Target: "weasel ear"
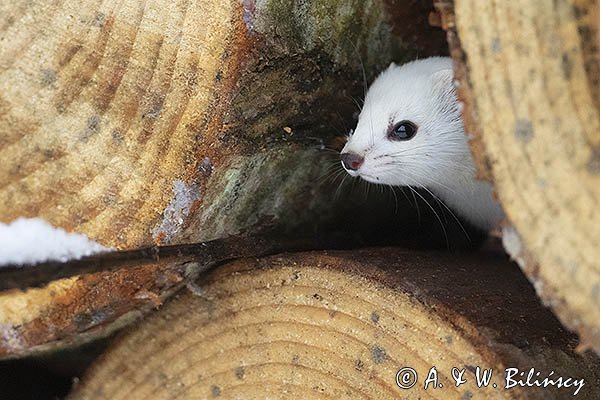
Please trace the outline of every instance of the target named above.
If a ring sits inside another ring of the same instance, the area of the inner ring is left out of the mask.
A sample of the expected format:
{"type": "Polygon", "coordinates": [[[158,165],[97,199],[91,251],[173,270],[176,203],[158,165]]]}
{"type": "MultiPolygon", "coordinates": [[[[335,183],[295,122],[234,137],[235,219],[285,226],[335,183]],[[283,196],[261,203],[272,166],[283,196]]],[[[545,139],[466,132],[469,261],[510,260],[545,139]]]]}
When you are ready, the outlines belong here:
{"type": "Polygon", "coordinates": [[[453,81],[453,70],[450,68],[437,71],[432,74],[431,78],[433,83],[433,87],[435,92],[440,94],[445,95],[451,94],[455,92],[453,81]]]}
{"type": "Polygon", "coordinates": [[[388,69],[390,69],[396,67],[396,63],[395,62],[391,62],[388,67],[388,69]]]}
{"type": "Polygon", "coordinates": [[[448,69],[443,69],[436,72],[432,74],[432,80],[436,83],[440,83],[446,85],[449,83],[452,83],[453,77],[453,70],[450,68],[446,68],[448,69]]]}

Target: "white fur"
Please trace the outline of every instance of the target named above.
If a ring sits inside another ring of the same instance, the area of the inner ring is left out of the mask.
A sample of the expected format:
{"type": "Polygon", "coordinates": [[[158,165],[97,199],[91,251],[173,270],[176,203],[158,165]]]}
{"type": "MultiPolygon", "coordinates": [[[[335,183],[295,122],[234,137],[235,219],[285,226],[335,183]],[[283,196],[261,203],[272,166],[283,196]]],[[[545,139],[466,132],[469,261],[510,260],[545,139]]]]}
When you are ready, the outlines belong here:
{"type": "Polygon", "coordinates": [[[453,84],[452,63],[450,58],[434,57],[407,63],[401,66],[393,64],[377,78],[369,89],[355,130],[342,151],[355,153],[364,157],[364,162],[357,171],[347,170],[349,174],[360,177],[370,182],[395,186],[425,187],[454,210],[481,229],[490,230],[504,217],[501,208],[493,197],[491,184],[475,179],[475,168],[464,131],[453,84]],[[403,120],[410,120],[419,127],[413,139],[405,141],[394,141],[387,138],[389,127],[403,120]]]}

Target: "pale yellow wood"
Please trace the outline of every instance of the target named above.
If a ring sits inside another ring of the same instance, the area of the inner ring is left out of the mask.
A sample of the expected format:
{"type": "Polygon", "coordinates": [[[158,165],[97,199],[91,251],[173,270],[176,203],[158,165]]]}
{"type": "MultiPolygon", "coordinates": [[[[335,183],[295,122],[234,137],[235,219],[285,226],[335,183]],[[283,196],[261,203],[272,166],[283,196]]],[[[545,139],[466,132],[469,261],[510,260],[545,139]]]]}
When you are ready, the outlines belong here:
{"type": "MultiPolygon", "coordinates": [[[[104,245],[123,248],[152,243],[152,234],[173,194],[175,180],[189,182],[197,147],[196,132],[211,123],[209,109],[217,106],[220,100],[217,73],[227,74],[231,59],[224,55],[231,47],[233,32],[238,28],[231,20],[242,11],[239,3],[216,1],[188,2],[140,1],[134,0],[100,2],[83,0],[79,1],[3,1],[0,11],[0,205],[0,222],[9,222],[18,217],[41,217],[55,226],[85,234],[104,245]]],[[[135,299],[136,292],[120,284],[121,278],[114,276],[114,285],[102,289],[111,292],[112,304],[98,288],[86,288],[86,284],[99,285],[98,281],[63,280],[43,289],[0,293],[0,356],[25,353],[53,343],[59,338],[76,339],[67,335],[87,332],[94,325],[114,326],[120,316],[144,306],[135,299]],[[110,305],[114,310],[106,315],[96,314],[95,307],[101,309],[110,305]],[[119,309],[119,302],[128,297],[129,309],[119,309]],[[100,318],[90,325],[88,318],[95,314],[100,318]]],[[[130,286],[147,285],[146,290],[155,290],[157,300],[167,294],[174,284],[165,281],[164,291],[151,288],[162,273],[142,268],[128,278],[130,286]]]]}
{"type": "Polygon", "coordinates": [[[196,130],[202,128],[201,120],[216,99],[214,77],[228,62],[224,54],[235,26],[230,22],[240,6],[227,1],[176,2],[126,0],[128,1],[8,2],[5,7],[0,54],[0,189],[0,221],[7,222],[19,216],[40,216],[56,225],[87,234],[106,245],[124,247],[151,242],[151,230],[171,198],[174,179],[186,179],[188,159],[195,149],[196,130]]]}
{"type": "Polygon", "coordinates": [[[260,260],[242,260],[223,266],[201,278],[194,292],[184,291],[158,312],[120,338],[93,366],[72,395],[70,399],[177,399],[200,398],[249,399],[279,398],[386,399],[555,398],[564,391],[527,389],[476,388],[473,367],[494,368],[497,385],[501,385],[505,367],[532,368],[585,377],[588,390],[580,394],[581,398],[595,399],[599,393],[600,371],[593,367],[596,356],[576,354],[571,346],[572,340],[549,311],[544,309],[516,266],[499,257],[490,256],[484,266],[477,257],[419,253],[396,249],[348,252],[314,253],[275,256],[260,260]],[[413,367],[420,379],[412,390],[403,390],[396,385],[396,374],[402,367],[413,367]],[[424,379],[434,365],[444,388],[424,390],[424,379]],[[453,367],[466,368],[465,378],[472,382],[456,388],[450,374],[453,367]],[[514,320],[513,314],[520,314],[521,322],[514,320]]]}
{"type": "MultiPolygon", "coordinates": [[[[444,45],[442,32],[424,32],[420,45],[398,40],[383,3],[333,0],[285,5],[278,1],[252,2],[210,0],[194,1],[141,0],[73,1],[24,0],[0,2],[0,222],[7,223],[18,217],[41,217],[55,226],[85,234],[101,244],[122,249],[143,245],[198,242],[275,224],[294,230],[292,223],[313,229],[340,211],[329,185],[320,183],[331,164],[330,154],[316,149],[320,143],[328,147],[335,136],[343,135],[355,109],[351,96],[359,97],[362,90],[361,60],[371,75],[390,62],[393,52],[412,54],[416,49],[434,49],[444,45]]],[[[157,265],[60,282],[41,290],[0,294],[0,358],[19,356],[60,345],[79,342],[80,337],[107,334],[122,319],[151,310],[181,284],[185,274],[183,265],[157,265]]],[[[336,199],[349,208],[347,199],[336,199]]]]}
{"type": "Polygon", "coordinates": [[[509,219],[521,237],[523,254],[512,254],[523,259],[524,268],[542,296],[567,325],[581,334],[583,347],[600,347],[600,116],[593,100],[598,94],[598,76],[594,76],[594,69],[584,62],[598,56],[589,53],[591,42],[598,39],[598,27],[588,15],[597,15],[599,5],[594,1],[532,0],[517,2],[497,1],[457,0],[455,9],[458,32],[465,53],[468,73],[467,82],[472,89],[467,112],[471,112],[480,128],[480,133],[490,165],[496,190],[509,219]]]}

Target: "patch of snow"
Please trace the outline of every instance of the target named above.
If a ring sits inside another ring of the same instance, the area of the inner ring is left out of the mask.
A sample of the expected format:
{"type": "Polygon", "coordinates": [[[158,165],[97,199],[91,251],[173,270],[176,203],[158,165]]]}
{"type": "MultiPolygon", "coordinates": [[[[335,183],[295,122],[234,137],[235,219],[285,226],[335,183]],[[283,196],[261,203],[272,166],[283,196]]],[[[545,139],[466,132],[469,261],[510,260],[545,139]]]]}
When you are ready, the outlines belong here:
{"type": "Polygon", "coordinates": [[[23,339],[17,329],[10,325],[2,323],[0,323],[0,339],[5,346],[6,344],[9,349],[16,350],[22,349],[25,347],[23,343],[23,339]]]}
{"type": "Polygon", "coordinates": [[[72,259],[76,259],[93,254],[112,250],[89,239],[85,235],[76,233],[69,233],[60,228],[56,228],[41,218],[19,218],[8,224],[0,223],[0,265],[15,265],[34,264],[49,261],[57,261],[64,262],[72,259]]]}
{"type": "Polygon", "coordinates": [[[173,196],[170,202],[163,212],[163,218],[160,224],[153,229],[153,239],[169,243],[173,238],[177,234],[181,231],[185,223],[194,203],[200,199],[201,194],[199,185],[195,184],[187,184],[183,181],[178,179],[173,182],[173,196]]]}
{"type": "Polygon", "coordinates": [[[513,260],[522,268],[526,267],[525,266],[525,261],[522,256],[523,247],[521,238],[517,231],[512,226],[507,226],[502,229],[502,243],[504,248],[511,258],[513,260]]]}

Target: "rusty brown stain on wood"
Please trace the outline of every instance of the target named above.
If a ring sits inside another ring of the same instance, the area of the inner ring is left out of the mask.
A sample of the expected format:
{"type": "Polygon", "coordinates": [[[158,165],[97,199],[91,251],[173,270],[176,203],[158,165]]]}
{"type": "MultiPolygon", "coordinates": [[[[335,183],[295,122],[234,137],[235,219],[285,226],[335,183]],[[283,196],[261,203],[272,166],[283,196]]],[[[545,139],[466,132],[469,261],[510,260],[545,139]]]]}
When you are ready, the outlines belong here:
{"type": "MultiPolygon", "coordinates": [[[[222,179],[232,162],[274,149],[291,152],[316,143],[307,140],[287,146],[300,136],[322,135],[325,145],[345,134],[321,123],[337,117],[339,112],[350,117],[354,106],[347,95],[361,95],[360,67],[352,52],[353,64],[335,61],[340,54],[326,53],[317,48],[313,52],[289,54],[280,37],[269,38],[246,25],[241,2],[208,1],[179,4],[168,2],[150,3],[120,3],[111,0],[102,4],[102,9],[88,1],[78,4],[36,2],[11,6],[8,14],[23,26],[7,23],[0,49],[0,157],[9,168],[0,168],[0,222],[8,222],[19,216],[42,217],[56,226],[86,234],[100,243],[123,249],[152,243],[152,234],[171,198],[174,180],[200,186],[201,192],[210,179],[222,179]],[[276,112],[268,124],[246,134],[245,125],[255,121],[238,118],[231,110],[243,108],[246,101],[276,112]],[[268,72],[275,70],[268,99],[243,99],[244,85],[266,78],[268,72]],[[275,136],[288,124],[294,131],[293,138],[275,136]],[[295,81],[296,75],[309,78],[306,82],[295,81]]],[[[21,328],[41,329],[38,333],[20,331],[31,346],[55,344],[96,328],[87,327],[87,320],[110,320],[126,310],[138,311],[139,299],[131,302],[129,309],[117,301],[115,313],[108,312],[109,303],[99,303],[95,314],[91,293],[79,286],[85,283],[110,292],[110,286],[87,281],[65,281],[61,290],[84,296],[88,310],[56,307],[48,292],[24,300],[35,302],[21,328]],[[67,327],[67,313],[77,311],[79,328],[67,327]],[[51,314],[63,322],[55,334],[48,327],[51,314]]],[[[379,40],[388,44],[389,25],[385,24],[382,4],[373,3],[368,10],[357,7],[356,16],[371,12],[360,28],[360,41],[379,40]],[[371,22],[377,26],[377,36],[368,31],[371,22]]],[[[196,238],[213,227],[199,227],[193,220],[206,204],[216,199],[201,199],[191,206],[188,230],[174,241],[196,238]]],[[[130,284],[143,286],[139,295],[153,301],[150,293],[167,294],[150,289],[157,274],[150,269],[139,269],[139,276],[130,277],[130,284]]],[[[304,207],[304,200],[313,197],[310,178],[293,207],[304,207]]],[[[387,50],[376,57],[379,62],[392,56],[387,50]]],[[[406,38],[403,50],[419,47],[406,38]]],[[[444,44],[438,36],[424,47],[444,44]]],[[[227,231],[240,229],[240,225],[232,222],[227,231]]],[[[113,277],[118,282],[122,277],[117,272],[113,277]]],[[[103,331],[104,322],[97,326],[98,332],[103,331]]],[[[167,236],[156,235],[158,243],[167,236]]]]}
{"type": "Polygon", "coordinates": [[[436,10],[439,13],[442,27],[446,30],[446,36],[451,55],[454,61],[453,65],[454,69],[454,79],[458,83],[457,92],[459,100],[462,105],[462,115],[465,131],[469,138],[469,145],[475,161],[478,179],[486,180],[492,182],[491,167],[490,161],[485,152],[483,144],[480,139],[478,119],[474,109],[470,105],[472,94],[471,84],[469,78],[468,66],[465,62],[466,55],[464,53],[461,46],[460,39],[457,33],[454,12],[454,4],[452,0],[435,0],[433,3],[436,10]]]}
{"type": "MultiPolygon", "coordinates": [[[[150,242],[148,231],[142,225],[158,218],[157,207],[168,202],[159,192],[170,187],[174,178],[184,176],[175,166],[184,164],[176,149],[188,155],[193,154],[193,140],[187,140],[180,123],[189,113],[190,101],[210,103],[208,88],[198,86],[199,73],[208,73],[211,59],[220,63],[219,55],[215,53],[201,59],[191,47],[205,40],[224,40],[228,28],[226,23],[216,30],[217,19],[226,15],[228,4],[221,4],[211,20],[211,36],[167,37],[169,30],[148,29],[148,11],[139,5],[129,10],[116,9],[75,17],[74,27],[65,40],[53,44],[46,51],[50,56],[37,61],[44,89],[39,105],[54,105],[56,114],[46,117],[46,133],[34,136],[30,125],[14,125],[16,114],[25,114],[12,99],[7,109],[10,118],[1,118],[10,132],[21,132],[21,137],[12,142],[12,157],[25,159],[27,163],[9,162],[20,168],[0,194],[20,205],[3,210],[2,220],[10,220],[19,215],[41,215],[55,224],[86,233],[105,244],[123,246],[150,242]],[[107,218],[126,222],[126,229],[117,232],[103,222],[107,218]],[[128,177],[132,169],[153,181],[152,187],[135,178],[128,177]],[[115,201],[106,202],[95,196],[94,192],[102,194],[109,187],[115,201]],[[103,149],[84,161],[78,152],[103,149]],[[40,179],[46,181],[47,186],[34,188],[34,182],[40,179]],[[114,156],[114,144],[120,144],[118,158],[114,156]],[[36,195],[25,199],[22,195],[36,191],[36,195]],[[180,41],[186,41],[186,47],[179,51],[180,41]],[[59,142],[61,151],[52,151],[59,142]],[[157,146],[160,141],[171,144],[157,146]],[[163,106],[168,96],[169,106],[163,106]],[[139,210],[135,216],[131,210],[139,210]],[[23,152],[31,155],[25,158],[23,152]]],[[[159,23],[176,26],[180,31],[185,27],[176,25],[186,14],[198,16],[198,11],[207,5],[191,4],[187,10],[164,9],[176,16],[159,23]]],[[[38,37],[25,40],[22,45],[37,45],[38,37]]],[[[21,80],[19,90],[29,90],[30,84],[21,80]]],[[[33,121],[41,117],[32,112],[33,121]]],[[[26,53],[28,48],[24,47],[19,50],[26,53]]]]}
{"type": "MultiPolygon", "coordinates": [[[[165,8],[161,12],[173,18],[152,19],[155,12],[142,4],[120,8],[109,2],[103,12],[94,13],[92,6],[64,12],[63,5],[34,4],[21,10],[25,15],[41,8],[57,12],[55,21],[51,14],[37,13],[36,18],[50,18],[44,23],[48,31],[41,57],[30,57],[31,49],[39,48],[41,38],[26,29],[20,30],[23,41],[7,39],[0,48],[3,56],[0,73],[6,89],[0,97],[0,153],[7,168],[0,169],[0,198],[5,206],[0,212],[0,221],[7,222],[19,216],[41,216],[55,225],[87,234],[103,244],[124,247],[150,242],[151,228],[168,202],[173,179],[186,177],[185,167],[195,156],[197,134],[186,129],[190,114],[201,115],[210,104],[215,88],[199,84],[213,79],[211,69],[222,70],[220,52],[232,44],[229,20],[238,18],[237,12],[227,8],[234,3],[189,3],[187,9],[165,8]],[[185,36],[184,17],[189,24],[199,17],[210,36],[200,28],[194,28],[192,35],[185,36]],[[37,90],[34,107],[27,110],[19,95],[37,90]],[[212,50],[200,54],[203,44],[212,50]],[[22,71],[24,79],[14,77],[22,71]],[[32,64],[25,67],[22,59],[32,64]]],[[[43,348],[61,342],[77,341],[80,334],[105,331],[124,315],[146,311],[181,284],[181,271],[165,265],[153,265],[125,273],[112,273],[57,283],[61,289],[56,297],[40,291],[16,297],[36,305],[20,313],[22,320],[18,321],[8,292],[2,294],[2,319],[20,339],[19,348],[3,347],[2,356],[43,348]]]]}
{"type": "MultiPolygon", "coordinates": [[[[55,295],[52,302],[31,320],[27,320],[15,327],[15,334],[20,338],[20,348],[15,348],[4,342],[0,342],[0,357],[18,354],[24,350],[28,352],[43,350],[46,345],[66,339],[69,344],[69,338],[76,343],[78,334],[99,332],[104,329],[104,334],[109,334],[111,325],[119,318],[132,311],[139,313],[157,307],[157,298],[163,298],[181,285],[184,279],[184,266],[174,270],[172,265],[161,263],[123,271],[119,274],[109,273],[101,273],[76,279],[68,290],[55,295]],[[150,292],[156,296],[149,296],[150,292]]],[[[3,293],[4,297],[10,293],[3,293]]]]}

